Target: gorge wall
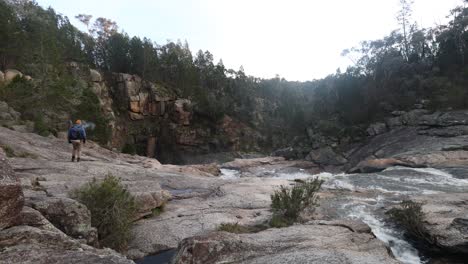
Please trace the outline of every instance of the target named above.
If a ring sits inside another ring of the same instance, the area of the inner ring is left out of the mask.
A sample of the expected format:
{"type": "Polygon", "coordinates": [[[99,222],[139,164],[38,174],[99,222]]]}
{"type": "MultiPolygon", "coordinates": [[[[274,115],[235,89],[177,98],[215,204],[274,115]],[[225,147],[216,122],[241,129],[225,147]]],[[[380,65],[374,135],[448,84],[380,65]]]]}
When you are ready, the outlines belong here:
{"type": "Polygon", "coordinates": [[[209,153],[222,153],[217,158],[228,159],[236,156],[235,152],[262,152],[259,142],[263,140],[261,134],[250,126],[225,114],[220,120],[213,120],[203,116],[194,111],[194,103],[191,99],[178,96],[176,91],[162,84],[147,81],[138,76],[124,73],[116,73],[102,74],[95,70],[72,63],[69,68],[75,77],[87,81],[94,92],[98,97],[102,111],[106,117],[111,134],[107,143],[107,147],[156,158],[162,162],[179,164],[207,162],[215,158],[209,153]]]}

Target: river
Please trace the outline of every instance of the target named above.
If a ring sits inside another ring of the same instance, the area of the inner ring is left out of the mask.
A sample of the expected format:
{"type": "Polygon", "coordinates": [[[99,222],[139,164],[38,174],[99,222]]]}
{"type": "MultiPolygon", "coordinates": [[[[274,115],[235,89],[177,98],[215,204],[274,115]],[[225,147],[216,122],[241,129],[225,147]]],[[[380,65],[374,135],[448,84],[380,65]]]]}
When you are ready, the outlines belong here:
{"type": "MultiPolygon", "coordinates": [[[[358,219],[369,225],[376,237],[389,246],[397,260],[405,264],[422,264],[427,262],[412,245],[405,241],[402,233],[385,222],[385,208],[398,203],[413,196],[440,193],[468,192],[468,180],[461,177],[457,178],[447,171],[431,168],[417,168],[393,167],[378,173],[362,174],[340,174],[322,173],[314,175],[307,173],[299,168],[295,171],[282,172],[281,170],[264,170],[260,168],[256,174],[244,175],[234,170],[222,169],[221,178],[227,181],[234,181],[242,177],[267,177],[287,179],[304,179],[318,177],[324,180],[323,188],[331,190],[343,190],[342,195],[337,196],[323,205],[330,208],[337,218],[348,219],[358,219]]],[[[149,257],[137,262],[141,264],[167,264],[175,251],[169,251],[149,257]]]]}

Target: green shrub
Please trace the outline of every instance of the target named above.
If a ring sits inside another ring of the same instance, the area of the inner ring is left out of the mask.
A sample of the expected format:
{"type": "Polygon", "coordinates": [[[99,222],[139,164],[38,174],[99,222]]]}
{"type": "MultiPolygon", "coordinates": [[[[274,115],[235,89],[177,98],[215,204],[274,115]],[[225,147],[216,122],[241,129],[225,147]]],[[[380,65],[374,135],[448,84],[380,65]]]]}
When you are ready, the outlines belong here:
{"type": "Polygon", "coordinates": [[[425,215],[422,209],[422,203],[418,203],[410,200],[405,200],[400,203],[399,207],[393,208],[387,212],[393,222],[394,222],[398,225],[404,230],[406,235],[415,242],[420,243],[426,246],[429,245],[436,245],[437,242],[435,237],[431,236],[425,226],[424,227],[425,215]]]}
{"type": "Polygon", "coordinates": [[[112,248],[121,252],[126,250],[127,245],[130,235],[130,228],[137,208],[134,197],[127,191],[121,183],[120,179],[109,174],[105,178],[102,182],[98,182],[96,179],[76,190],[71,195],[86,206],[91,211],[92,226],[97,227],[99,240],[102,246],[112,248]]]}
{"type": "Polygon", "coordinates": [[[128,154],[135,155],[137,151],[136,150],[136,146],[133,144],[126,143],[123,147],[121,151],[123,153],[128,154]]]}
{"type": "Polygon", "coordinates": [[[95,123],[96,126],[94,130],[87,131],[87,136],[91,139],[103,145],[107,144],[110,139],[112,132],[109,126],[109,121],[107,117],[103,114],[98,96],[92,91],[90,87],[84,87],[82,90],[82,96],[78,99],[82,102],[76,107],[77,112],[73,115],[78,119],[85,120],[90,122],[95,123]]]}
{"type": "Polygon", "coordinates": [[[275,191],[271,198],[272,203],[271,206],[273,213],[273,218],[269,225],[282,226],[289,225],[297,221],[298,221],[300,214],[307,209],[311,209],[318,204],[318,197],[317,193],[320,189],[324,181],[316,178],[300,182],[296,182],[293,187],[289,187],[281,186],[279,190],[275,191]]]}
{"type": "Polygon", "coordinates": [[[42,136],[46,137],[50,135],[50,132],[48,127],[45,123],[42,117],[37,117],[34,121],[34,132],[42,136]]]}

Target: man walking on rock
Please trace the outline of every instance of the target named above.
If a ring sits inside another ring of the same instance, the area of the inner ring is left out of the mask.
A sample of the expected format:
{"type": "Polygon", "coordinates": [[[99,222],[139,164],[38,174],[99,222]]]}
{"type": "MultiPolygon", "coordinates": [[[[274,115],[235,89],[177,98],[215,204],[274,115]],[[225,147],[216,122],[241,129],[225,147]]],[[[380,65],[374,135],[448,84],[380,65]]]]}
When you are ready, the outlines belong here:
{"type": "Polygon", "coordinates": [[[75,125],[74,125],[69,129],[68,134],[68,142],[73,145],[72,158],[71,162],[75,162],[75,157],[77,162],[80,162],[80,158],[82,145],[86,143],[86,133],[84,128],[81,124],[81,120],[76,120],[75,125]]]}

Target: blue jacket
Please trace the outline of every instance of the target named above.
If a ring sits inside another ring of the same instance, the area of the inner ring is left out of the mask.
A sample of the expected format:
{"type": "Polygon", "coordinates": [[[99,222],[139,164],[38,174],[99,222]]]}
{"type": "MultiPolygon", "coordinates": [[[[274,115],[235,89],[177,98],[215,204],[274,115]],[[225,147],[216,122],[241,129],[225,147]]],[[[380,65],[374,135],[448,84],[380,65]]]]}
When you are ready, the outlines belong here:
{"type": "Polygon", "coordinates": [[[75,125],[69,129],[68,132],[68,140],[71,144],[71,140],[83,140],[83,142],[86,142],[86,133],[84,127],[80,125],[75,125]]]}

